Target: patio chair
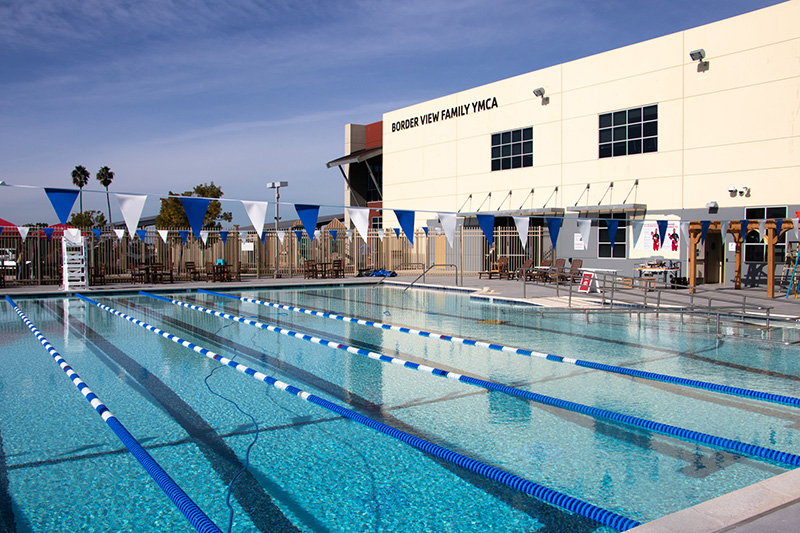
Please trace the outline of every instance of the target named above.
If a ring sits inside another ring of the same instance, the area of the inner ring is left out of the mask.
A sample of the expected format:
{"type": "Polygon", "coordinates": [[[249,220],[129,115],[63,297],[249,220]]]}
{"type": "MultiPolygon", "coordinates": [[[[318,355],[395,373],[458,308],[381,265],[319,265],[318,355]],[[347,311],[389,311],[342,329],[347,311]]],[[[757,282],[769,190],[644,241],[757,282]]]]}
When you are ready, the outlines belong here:
{"type": "Polygon", "coordinates": [[[479,279],[482,279],[483,275],[487,275],[488,279],[492,279],[492,277],[496,276],[501,280],[503,275],[508,276],[508,257],[499,257],[497,263],[491,266],[489,270],[479,272],[479,279]]]}
{"type": "Polygon", "coordinates": [[[551,269],[549,273],[548,281],[554,281],[557,283],[564,278],[565,274],[565,270],[566,258],[557,258],[551,269]]]}
{"type": "Polygon", "coordinates": [[[576,258],[571,261],[569,271],[560,278],[566,281],[577,282],[581,281],[582,274],[581,270],[582,264],[582,259],[576,258]]]}
{"type": "Polygon", "coordinates": [[[528,280],[535,281],[547,281],[549,272],[549,268],[551,267],[552,263],[551,259],[546,259],[541,262],[538,269],[530,271],[526,274],[528,280]]]}
{"type": "Polygon", "coordinates": [[[334,278],[344,278],[344,261],[341,259],[333,259],[331,267],[329,271],[329,277],[334,278]]]}
{"type": "Polygon", "coordinates": [[[205,271],[206,281],[213,281],[216,279],[215,276],[215,268],[213,262],[207,261],[209,262],[205,262],[205,271]]]}
{"type": "Polygon", "coordinates": [[[195,262],[191,261],[187,261],[185,264],[185,269],[189,280],[195,281],[199,281],[201,273],[196,267],[195,262]]]}
{"type": "Polygon", "coordinates": [[[516,279],[521,279],[530,273],[530,271],[524,269],[529,269],[533,267],[534,260],[529,258],[525,260],[521,267],[516,271],[516,279]]]}
{"type": "Polygon", "coordinates": [[[132,284],[137,282],[144,283],[146,280],[147,275],[147,271],[146,267],[142,268],[142,266],[134,266],[131,270],[131,282],[132,284]]]}
{"type": "Polygon", "coordinates": [[[317,265],[315,260],[306,259],[303,264],[304,271],[304,278],[318,278],[320,273],[317,265]]]}
{"type": "Polygon", "coordinates": [[[105,264],[103,263],[98,264],[96,263],[91,271],[90,276],[90,285],[101,285],[106,283],[105,276],[105,264]]]}

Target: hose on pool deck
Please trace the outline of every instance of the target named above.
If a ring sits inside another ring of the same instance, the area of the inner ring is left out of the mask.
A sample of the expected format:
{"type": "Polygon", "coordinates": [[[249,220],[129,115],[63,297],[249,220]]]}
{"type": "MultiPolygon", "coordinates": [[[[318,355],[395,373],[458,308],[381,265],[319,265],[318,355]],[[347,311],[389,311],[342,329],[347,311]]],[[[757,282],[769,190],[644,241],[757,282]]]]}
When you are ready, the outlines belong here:
{"type": "Polygon", "coordinates": [[[251,320],[180,301],[170,299],[140,291],[139,294],[176,305],[306,341],[407,368],[518,397],[531,401],[564,409],[598,418],[606,419],[655,432],[723,449],[727,451],[800,467],[800,456],[793,454],[666,424],[552,397],[445,370],[362,349],[251,320]]]}
{"type": "Polygon", "coordinates": [[[156,334],[260,381],[368,427],[399,440],[429,454],[452,463],[497,482],[504,484],[534,497],[544,502],[591,519],[622,532],[637,526],[639,522],[554,490],[470,458],[453,451],[377,421],[295,387],[187,341],[112,308],[90,299],[80,294],[75,296],[99,308],[126,320],[156,334]]]}
{"type": "Polygon", "coordinates": [[[205,533],[222,533],[219,529],[195,503],[177,484],[139,443],[71,368],[59,353],[25,315],[11,298],[6,295],[6,299],[25,324],[77,388],[125,446],[197,531],[205,533]]]}
{"type": "Polygon", "coordinates": [[[541,352],[470,339],[441,334],[374,321],[370,321],[336,314],[307,309],[249,298],[230,295],[201,289],[197,290],[202,293],[280,309],[285,309],[304,314],[321,317],[419,336],[437,339],[458,344],[475,346],[492,350],[532,357],[536,357],[555,362],[571,364],[578,366],[650,380],[707,390],[728,395],[743,397],[787,405],[800,408],[800,398],[730,386],[663,374],[554,355],[541,352]]]}

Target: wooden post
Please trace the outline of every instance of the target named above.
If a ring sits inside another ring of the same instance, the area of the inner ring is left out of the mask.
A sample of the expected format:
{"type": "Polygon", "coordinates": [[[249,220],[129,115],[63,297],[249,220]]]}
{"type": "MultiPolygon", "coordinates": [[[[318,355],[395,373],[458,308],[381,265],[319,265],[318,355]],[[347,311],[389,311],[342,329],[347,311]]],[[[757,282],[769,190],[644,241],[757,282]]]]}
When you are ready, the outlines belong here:
{"type": "Polygon", "coordinates": [[[693,290],[696,286],[696,267],[697,245],[701,237],[701,231],[699,222],[691,222],[689,228],[689,252],[688,250],[689,258],[689,285],[693,290]]]}
{"type": "Polygon", "coordinates": [[[733,236],[736,244],[735,259],[734,289],[738,290],[741,289],[741,278],[743,245],[744,241],[742,238],[741,226],[741,222],[731,222],[729,229],[734,228],[733,236]]]}
{"type": "MultiPolygon", "coordinates": [[[[765,239],[767,246],[767,298],[774,298],[774,289],[775,281],[774,277],[775,265],[775,244],[777,241],[777,228],[767,226],[771,223],[768,220],[765,225],[766,238],[765,239]]],[[[771,225],[775,226],[774,221],[771,225]]]]}

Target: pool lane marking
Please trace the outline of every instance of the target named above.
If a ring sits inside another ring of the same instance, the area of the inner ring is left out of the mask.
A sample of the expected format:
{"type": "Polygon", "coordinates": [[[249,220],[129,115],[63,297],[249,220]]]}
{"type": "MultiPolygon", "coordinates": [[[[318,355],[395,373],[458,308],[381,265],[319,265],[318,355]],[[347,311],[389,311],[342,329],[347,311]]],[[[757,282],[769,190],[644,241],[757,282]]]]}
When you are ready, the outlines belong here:
{"type": "Polygon", "coordinates": [[[800,407],[800,398],[724,385],[663,374],[554,355],[505,345],[441,334],[374,321],[365,320],[352,317],[243,297],[199,289],[198,292],[264,306],[293,311],[298,313],[321,317],[388,330],[465,345],[474,346],[492,350],[545,359],[549,361],[571,364],[577,366],[656,381],[701,389],[728,395],[760,400],[796,407],[800,407]]]}
{"type": "Polygon", "coordinates": [[[79,391],[141,465],[197,531],[215,533],[222,532],[182,489],[177,484],[139,443],[101,401],[72,368],[67,363],[60,354],[27,317],[10,297],[6,295],[5,298],[25,324],[79,391]]]}
{"type": "MultiPolygon", "coordinates": [[[[75,296],[97,307],[227,366],[283,391],[401,441],[438,458],[443,459],[466,469],[530,495],[544,502],[594,520],[599,523],[621,531],[626,531],[641,524],[636,521],[565,494],[561,493],[492,466],[480,462],[443,447],[377,421],[291,385],[236,362],[107,306],[76,293],[75,296]]],[[[145,295],[170,302],[163,298],[141,292],[145,295]]]]}
{"type": "Polygon", "coordinates": [[[496,391],[527,400],[576,412],[596,418],[601,418],[678,438],[761,459],[765,459],[794,466],[800,466],[800,456],[738,441],[628,415],[548,396],[486,380],[449,371],[354,347],[252,320],[188,303],[139,291],[139,294],[175,305],[223,318],[335,349],[415,370],[490,390],[496,391]]]}

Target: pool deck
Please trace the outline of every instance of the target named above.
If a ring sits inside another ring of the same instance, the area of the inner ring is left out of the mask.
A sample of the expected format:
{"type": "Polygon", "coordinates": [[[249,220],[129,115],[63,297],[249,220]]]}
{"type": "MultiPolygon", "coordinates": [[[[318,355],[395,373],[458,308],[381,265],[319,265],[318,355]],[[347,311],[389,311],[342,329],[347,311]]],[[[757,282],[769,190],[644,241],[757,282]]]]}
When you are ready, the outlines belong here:
{"type": "MultiPolygon", "coordinates": [[[[708,532],[724,532],[749,533],[798,531],[800,522],[800,468],[658,519],[631,530],[637,533],[708,532]]],[[[427,276],[426,283],[416,282],[414,287],[469,292],[471,297],[499,304],[507,303],[524,304],[557,310],[571,308],[577,311],[604,308],[602,295],[597,293],[581,294],[575,286],[571,295],[566,285],[560,285],[558,296],[554,284],[526,284],[513,280],[486,280],[466,276],[458,286],[452,276],[427,276]]],[[[341,279],[265,278],[223,283],[178,281],[174,283],[151,285],[123,283],[90,287],[78,292],[97,295],[136,291],[161,292],[192,291],[198,289],[228,290],[296,286],[335,286],[384,283],[395,286],[407,286],[416,276],[398,276],[391,278],[348,277],[341,279]]],[[[710,296],[714,307],[722,310],[741,305],[742,296],[746,296],[747,314],[756,319],[765,319],[768,307],[770,317],[796,323],[800,320],[800,299],[783,295],[767,300],[764,288],[749,288],[738,290],[722,287],[702,286],[702,295],[694,300],[695,306],[704,305],[710,296]]],[[[7,294],[12,297],[58,297],[79,291],[64,292],[58,285],[43,286],[13,286],[0,289],[0,296],[7,294]]],[[[659,303],[662,309],[677,309],[690,306],[691,296],[687,290],[672,290],[663,292],[659,303]]],[[[645,295],[640,288],[617,292],[615,298],[624,301],[615,305],[627,305],[632,311],[640,306],[646,296],[648,305],[654,305],[654,294],[645,295]]]]}

